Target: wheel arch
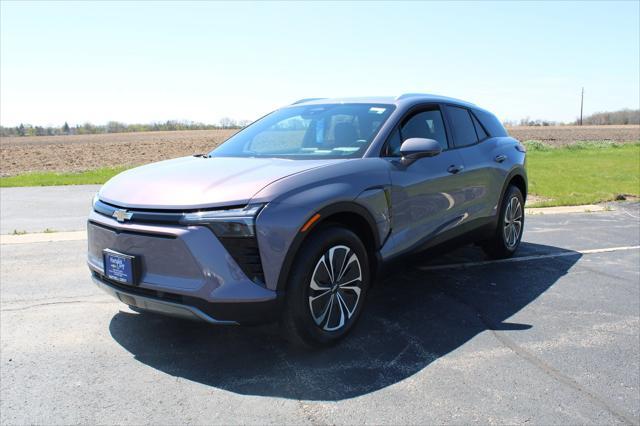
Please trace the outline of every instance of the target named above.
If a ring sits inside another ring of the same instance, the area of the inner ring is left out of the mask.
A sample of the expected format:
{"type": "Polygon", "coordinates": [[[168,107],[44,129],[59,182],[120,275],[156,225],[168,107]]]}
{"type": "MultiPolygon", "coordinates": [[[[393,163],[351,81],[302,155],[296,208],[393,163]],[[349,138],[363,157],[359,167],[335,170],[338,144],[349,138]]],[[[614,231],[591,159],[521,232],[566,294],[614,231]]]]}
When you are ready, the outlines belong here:
{"type": "Polygon", "coordinates": [[[520,168],[516,168],[511,170],[505,179],[501,192],[498,207],[501,206],[507,190],[510,185],[515,185],[521,192],[525,201],[527,196],[528,190],[528,185],[526,173],[524,169],[520,168]]]}
{"type": "Polygon", "coordinates": [[[500,213],[507,190],[510,185],[515,185],[521,192],[523,196],[523,200],[526,202],[528,184],[527,183],[527,178],[525,168],[514,168],[506,175],[496,207],[496,213],[493,219],[491,228],[492,232],[498,225],[500,213]]]}
{"type": "Polygon", "coordinates": [[[521,192],[523,196],[523,198],[526,202],[527,194],[527,182],[525,178],[524,178],[522,174],[517,173],[512,176],[508,182],[506,188],[505,186],[505,191],[508,186],[513,185],[517,187],[521,192]]]}
{"type": "Polygon", "coordinates": [[[313,213],[310,218],[319,214],[319,218],[303,231],[304,226],[298,231],[289,248],[279,274],[277,285],[277,291],[282,292],[286,291],[287,280],[297,253],[306,239],[324,226],[331,224],[345,227],[355,233],[361,240],[367,251],[371,280],[372,284],[380,266],[379,249],[381,244],[379,235],[376,229],[376,224],[371,213],[363,206],[355,202],[340,202],[325,207],[313,213]]]}

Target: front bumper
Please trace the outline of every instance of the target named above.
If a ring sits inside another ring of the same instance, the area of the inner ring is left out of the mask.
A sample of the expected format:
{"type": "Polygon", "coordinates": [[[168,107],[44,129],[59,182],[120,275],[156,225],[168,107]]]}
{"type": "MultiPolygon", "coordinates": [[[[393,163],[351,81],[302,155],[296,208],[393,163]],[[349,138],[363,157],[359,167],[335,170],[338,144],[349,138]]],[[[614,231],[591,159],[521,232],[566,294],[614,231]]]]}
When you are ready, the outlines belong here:
{"type": "Polygon", "coordinates": [[[139,223],[120,223],[113,219],[92,211],[87,224],[88,238],[88,264],[95,283],[110,294],[127,304],[138,308],[185,318],[197,319],[216,324],[253,323],[264,323],[277,319],[281,302],[278,293],[250,280],[210,230],[203,226],[182,226],[139,223]],[[124,285],[105,279],[102,251],[107,248],[123,253],[139,256],[142,261],[140,282],[136,286],[124,285]]]}
{"type": "Polygon", "coordinates": [[[219,325],[261,324],[278,321],[282,307],[282,302],[281,298],[263,302],[213,303],[190,297],[167,293],[142,289],[138,287],[123,285],[108,281],[102,276],[93,271],[92,278],[94,283],[101,289],[128,306],[156,313],[185,319],[201,321],[219,325]]]}
{"type": "Polygon", "coordinates": [[[213,324],[238,325],[238,321],[223,320],[219,320],[212,317],[201,310],[195,307],[144,296],[126,291],[105,280],[97,274],[93,274],[92,279],[97,286],[109,294],[127,305],[148,311],[187,319],[204,321],[213,324]]]}

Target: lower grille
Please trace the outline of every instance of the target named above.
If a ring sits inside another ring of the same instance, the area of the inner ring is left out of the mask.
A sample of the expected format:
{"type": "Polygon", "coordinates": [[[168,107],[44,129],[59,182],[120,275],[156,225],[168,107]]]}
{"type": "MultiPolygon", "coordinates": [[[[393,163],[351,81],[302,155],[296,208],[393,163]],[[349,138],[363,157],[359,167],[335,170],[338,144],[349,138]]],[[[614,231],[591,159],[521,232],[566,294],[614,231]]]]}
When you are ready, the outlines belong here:
{"type": "Polygon", "coordinates": [[[184,296],[177,294],[144,288],[137,286],[126,285],[109,279],[106,276],[93,272],[93,275],[113,287],[123,291],[144,296],[153,297],[158,299],[176,303],[184,303],[184,296]]]}
{"type": "Polygon", "coordinates": [[[261,324],[279,320],[283,298],[278,298],[261,302],[239,303],[219,303],[211,302],[195,297],[160,291],[134,286],[124,285],[107,279],[101,274],[94,271],[93,276],[98,280],[120,293],[118,299],[127,304],[136,306],[135,301],[127,298],[137,295],[185,306],[196,308],[211,317],[219,321],[226,321],[244,324],[261,324]]]}
{"type": "Polygon", "coordinates": [[[258,247],[257,238],[220,238],[219,240],[231,256],[249,279],[255,283],[264,286],[265,280],[258,247]]]}

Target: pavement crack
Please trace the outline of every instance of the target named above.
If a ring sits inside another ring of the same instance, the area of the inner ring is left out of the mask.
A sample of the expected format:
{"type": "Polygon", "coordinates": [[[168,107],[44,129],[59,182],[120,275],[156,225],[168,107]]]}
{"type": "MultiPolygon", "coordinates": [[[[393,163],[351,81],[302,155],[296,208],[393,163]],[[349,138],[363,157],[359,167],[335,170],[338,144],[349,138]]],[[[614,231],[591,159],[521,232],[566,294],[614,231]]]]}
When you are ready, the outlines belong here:
{"type": "Polygon", "coordinates": [[[600,406],[623,422],[633,425],[638,423],[638,419],[634,419],[633,415],[626,413],[598,395],[592,392],[567,375],[542,360],[529,351],[523,348],[501,332],[491,329],[492,335],[504,346],[508,348],[521,358],[540,370],[553,379],[573,389],[579,393],[585,396],[593,403],[600,406]]]}
{"type": "Polygon", "coordinates": [[[607,273],[590,267],[583,264],[579,264],[579,268],[581,268],[598,275],[615,280],[619,281],[628,282],[629,280],[614,274],[607,273]]]}
{"type": "Polygon", "coordinates": [[[599,406],[624,423],[634,425],[639,423],[638,419],[634,416],[617,407],[612,403],[583,386],[575,380],[544,361],[531,352],[518,345],[515,341],[511,339],[503,332],[496,330],[496,326],[474,305],[455,295],[448,295],[453,299],[475,311],[479,319],[482,323],[503,346],[513,351],[516,355],[536,368],[554,380],[563,384],[571,388],[575,391],[584,396],[595,405],[599,406]]]}
{"type": "Polygon", "coordinates": [[[114,302],[110,300],[100,301],[76,300],[71,301],[66,301],[46,302],[35,304],[25,306],[16,308],[10,308],[0,309],[0,312],[9,312],[20,311],[49,306],[55,305],[70,304],[111,304],[114,302]]]}
{"type": "Polygon", "coordinates": [[[639,423],[638,419],[632,414],[626,412],[604,398],[591,391],[573,379],[524,348],[511,339],[503,332],[499,331],[494,323],[478,308],[472,303],[468,302],[461,297],[455,294],[447,294],[450,298],[474,311],[484,326],[503,346],[512,351],[519,357],[554,380],[563,384],[569,387],[580,394],[585,396],[590,402],[604,409],[623,423],[634,425],[639,423]]]}
{"type": "MultiPolygon", "coordinates": [[[[39,298],[23,299],[19,299],[5,300],[1,301],[2,305],[13,304],[18,304],[26,302],[36,302],[40,303],[42,301],[51,301],[52,298],[41,297],[39,298]]],[[[59,296],[55,298],[55,302],[60,301],[71,299],[74,301],[77,301],[83,299],[90,299],[102,296],[93,294],[92,295],[80,296],[59,296]]]]}

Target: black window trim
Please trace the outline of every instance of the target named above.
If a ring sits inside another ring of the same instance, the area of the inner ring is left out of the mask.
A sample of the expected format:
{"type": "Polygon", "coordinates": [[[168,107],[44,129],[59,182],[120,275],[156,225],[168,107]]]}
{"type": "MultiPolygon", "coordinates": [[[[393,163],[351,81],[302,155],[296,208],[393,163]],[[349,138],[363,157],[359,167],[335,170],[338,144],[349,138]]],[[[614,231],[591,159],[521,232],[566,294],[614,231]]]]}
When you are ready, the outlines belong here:
{"type": "MultiPolygon", "coordinates": [[[[455,133],[453,133],[453,147],[448,148],[453,150],[466,148],[475,146],[493,137],[487,130],[475,114],[473,114],[473,110],[470,108],[462,105],[451,103],[443,103],[442,106],[447,106],[454,107],[467,110],[467,112],[475,118],[488,136],[489,137],[479,140],[476,127],[473,119],[471,120],[476,134],[477,142],[468,145],[460,146],[456,146],[455,141],[455,133]]],[[[453,124],[451,123],[449,115],[446,110],[446,108],[442,108],[447,121],[449,125],[453,128],[453,124]]]]}
{"type": "Polygon", "coordinates": [[[478,138],[478,142],[476,143],[481,143],[484,141],[493,137],[487,130],[478,117],[475,113],[473,109],[468,109],[469,112],[475,120],[472,120],[475,129],[476,125],[476,121],[480,126],[481,127],[487,136],[486,138],[480,139],[478,135],[477,128],[476,129],[476,134],[478,138]]]}
{"type": "Polygon", "coordinates": [[[388,135],[380,150],[379,156],[382,158],[400,158],[397,156],[389,156],[385,154],[387,147],[396,131],[400,133],[400,129],[410,118],[419,113],[436,109],[439,110],[442,117],[445,130],[447,148],[442,150],[442,152],[455,149],[453,142],[452,135],[446,115],[443,106],[445,105],[436,101],[427,103],[415,105],[408,109],[405,113],[396,123],[388,135]]]}

